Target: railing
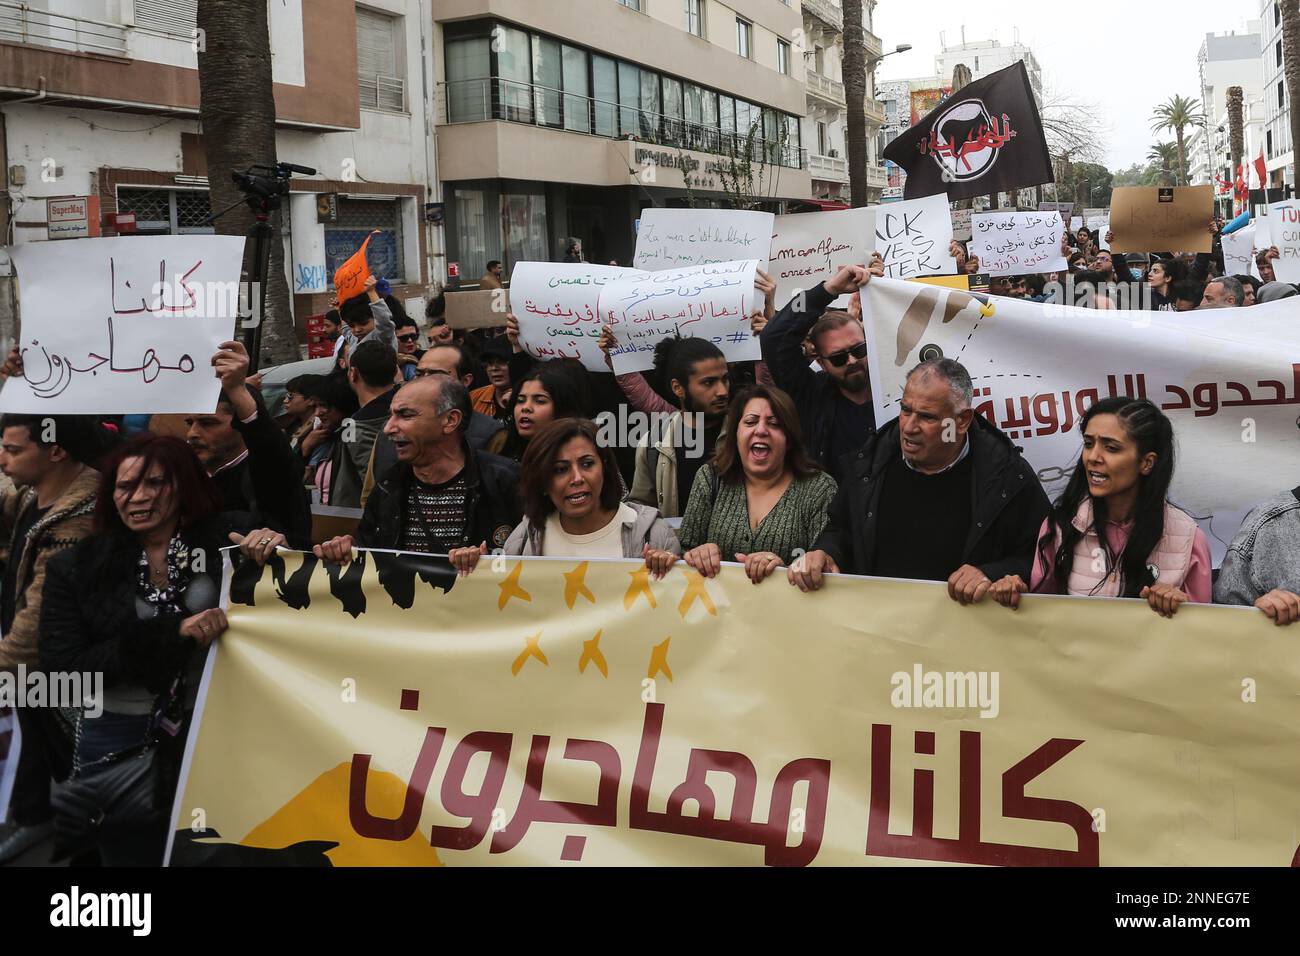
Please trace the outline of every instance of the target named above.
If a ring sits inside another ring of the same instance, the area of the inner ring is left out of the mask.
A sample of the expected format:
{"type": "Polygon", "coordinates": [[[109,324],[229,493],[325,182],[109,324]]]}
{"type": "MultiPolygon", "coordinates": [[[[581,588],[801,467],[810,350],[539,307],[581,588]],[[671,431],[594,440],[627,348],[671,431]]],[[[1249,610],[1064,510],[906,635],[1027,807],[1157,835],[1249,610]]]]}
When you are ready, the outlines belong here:
{"type": "Polygon", "coordinates": [[[866,170],[867,174],[867,184],[868,188],[878,188],[883,189],[888,186],[888,178],[885,169],[879,166],[869,165],[866,170]]]}
{"type": "Polygon", "coordinates": [[[864,101],[864,113],[869,125],[883,126],[886,120],[885,108],[877,102],[866,98],[864,101]]]}
{"type": "Polygon", "coordinates": [[[358,75],[360,106],[387,111],[404,112],[406,108],[404,79],[398,77],[379,75],[358,75]]]}
{"type": "Polygon", "coordinates": [[[808,171],[813,178],[828,181],[847,182],[849,178],[847,160],[843,158],[833,157],[813,153],[808,156],[808,171]]]}
{"type": "Polygon", "coordinates": [[[809,92],[842,106],[845,104],[845,89],[843,83],[823,76],[811,70],[806,73],[806,84],[809,92]]]}
{"type": "Polygon", "coordinates": [[[827,0],[802,0],[802,9],[833,28],[838,32],[843,32],[843,18],[842,9],[827,0]]]}
{"type": "Polygon", "coordinates": [[[124,57],[127,51],[127,28],[123,25],[89,18],[69,16],[32,8],[27,4],[0,2],[0,42],[49,47],[57,49],[124,57]]]}
{"type": "Polygon", "coordinates": [[[869,70],[871,67],[871,61],[878,60],[883,58],[883,48],[881,39],[869,31],[864,31],[866,55],[869,70]]]}
{"type": "Polygon", "coordinates": [[[736,157],[744,155],[747,144],[752,146],[751,159],[756,162],[793,168],[804,168],[803,151],[796,145],[754,135],[751,144],[749,135],[691,122],[659,112],[567,92],[543,86],[504,79],[485,78],[440,83],[435,120],[441,125],[499,120],[617,139],[632,139],[643,143],[736,157]]]}

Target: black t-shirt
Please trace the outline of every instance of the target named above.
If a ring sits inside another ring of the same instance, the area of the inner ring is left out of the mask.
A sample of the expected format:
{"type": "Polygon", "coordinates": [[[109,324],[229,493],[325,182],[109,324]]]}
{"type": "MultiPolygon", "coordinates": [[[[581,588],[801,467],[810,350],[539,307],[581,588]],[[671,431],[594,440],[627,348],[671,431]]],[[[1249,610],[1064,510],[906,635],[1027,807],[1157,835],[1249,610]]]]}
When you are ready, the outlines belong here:
{"type": "Polygon", "coordinates": [[[877,510],[878,516],[873,571],[874,575],[907,579],[945,581],[959,567],[972,517],[973,458],[969,453],[962,461],[945,472],[929,475],[913,471],[897,453],[887,468],[877,510]]]}
{"type": "Polygon", "coordinates": [[[33,506],[26,509],[18,521],[13,536],[14,546],[3,575],[2,593],[0,593],[0,633],[9,633],[16,612],[18,571],[23,562],[26,544],[26,537],[31,528],[48,513],[50,507],[42,508],[33,506]]]}
{"type": "Polygon", "coordinates": [[[678,506],[681,513],[685,513],[687,501],[697,473],[702,466],[710,460],[725,423],[725,417],[719,416],[715,421],[706,417],[703,433],[703,443],[688,449],[678,445],[674,449],[677,461],[676,477],[677,483],[678,506]],[[698,455],[686,453],[694,452],[696,448],[700,449],[698,455]]]}
{"type": "Polygon", "coordinates": [[[853,402],[837,391],[832,404],[827,460],[821,463],[823,467],[838,483],[842,483],[840,460],[844,455],[862,448],[875,426],[874,407],[870,400],[860,405],[853,402]]]}
{"type": "Polygon", "coordinates": [[[426,484],[412,476],[406,494],[399,549],[425,553],[446,553],[451,549],[462,545],[469,519],[467,512],[468,485],[463,471],[441,484],[426,484]]]}

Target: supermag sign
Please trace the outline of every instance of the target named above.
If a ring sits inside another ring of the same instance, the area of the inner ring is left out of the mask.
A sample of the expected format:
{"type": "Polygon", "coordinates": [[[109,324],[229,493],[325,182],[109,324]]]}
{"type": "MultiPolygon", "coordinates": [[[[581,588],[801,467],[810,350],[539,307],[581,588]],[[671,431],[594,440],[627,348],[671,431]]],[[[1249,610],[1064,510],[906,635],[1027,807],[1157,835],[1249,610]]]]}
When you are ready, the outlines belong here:
{"type": "Polygon", "coordinates": [[[47,239],[58,239],[100,237],[99,197],[95,196],[52,198],[46,200],[47,239]]]}

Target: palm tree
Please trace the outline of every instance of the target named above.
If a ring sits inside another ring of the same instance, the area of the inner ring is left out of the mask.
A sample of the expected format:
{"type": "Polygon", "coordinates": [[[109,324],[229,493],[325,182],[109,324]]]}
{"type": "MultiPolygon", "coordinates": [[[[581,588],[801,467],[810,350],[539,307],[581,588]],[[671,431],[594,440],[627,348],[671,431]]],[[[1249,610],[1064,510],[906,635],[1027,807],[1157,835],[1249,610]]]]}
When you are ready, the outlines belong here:
{"type": "Polygon", "coordinates": [[[1235,179],[1237,172],[1243,165],[1244,147],[1244,130],[1243,89],[1239,86],[1230,86],[1227,91],[1227,105],[1229,120],[1231,163],[1230,178],[1234,179],[1233,196],[1233,207],[1234,213],[1238,212],[1235,179]]]}
{"type": "Polygon", "coordinates": [[[864,25],[863,0],[843,0],[843,23],[844,51],[842,59],[842,70],[847,110],[846,131],[846,148],[850,185],[851,205],[856,208],[867,205],[866,159],[867,155],[865,109],[867,58],[864,25]]]}
{"type": "Polygon", "coordinates": [[[1296,188],[1300,191],[1300,106],[1297,100],[1300,95],[1300,4],[1295,0],[1283,0],[1280,4],[1284,53],[1284,71],[1287,90],[1287,101],[1290,106],[1290,120],[1294,162],[1293,178],[1296,188]]]}
{"type": "Polygon", "coordinates": [[[1174,185],[1186,185],[1188,179],[1184,130],[1194,123],[1202,121],[1202,117],[1196,110],[1196,100],[1176,95],[1155,108],[1152,115],[1153,122],[1152,131],[1157,132],[1169,130],[1174,132],[1177,146],[1177,176],[1174,185]]]}
{"type": "Polygon", "coordinates": [[[1172,142],[1154,144],[1146,156],[1150,163],[1159,163],[1162,185],[1170,185],[1172,177],[1172,167],[1178,159],[1178,153],[1177,144],[1172,142]]]}
{"type": "MultiPolygon", "coordinates": [[[[197,10],[200,110],[212,208],[216,211],[239,201],[242,196],[230,175],[253,164],[272,165],[276,163],[275,112],[266,0],[200,0],[197,10]]],[[[268,364],[295,361],[299,356],[284,265],[284,247],[277,235],[270,243],[266,313],[262,318],[261,356],[268,364]]],[[[244,236],[253,222],[253,214],[245,205],[238,205],[213,223],[219,234],[244,236]]],[[[244,273],[250,280],[256,274],[251,238],[245,248],[244,273]]],[[[281,213],[273,213],[270,221],[278,228],[281,213]]]]}

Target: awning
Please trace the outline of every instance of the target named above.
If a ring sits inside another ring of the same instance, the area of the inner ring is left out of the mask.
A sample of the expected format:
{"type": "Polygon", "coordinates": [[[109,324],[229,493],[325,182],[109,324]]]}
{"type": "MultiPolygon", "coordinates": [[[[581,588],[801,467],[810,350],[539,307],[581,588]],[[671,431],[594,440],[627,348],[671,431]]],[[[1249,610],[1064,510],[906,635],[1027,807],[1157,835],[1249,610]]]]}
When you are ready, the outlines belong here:
{"type": "Polygon", "coordinates": [[[808,199],[794,201],[798,204],[811,206],[818,209],[826,211],[832,211],[845,210],[851,208],[848,203],[836,200],[808,199]]]}

